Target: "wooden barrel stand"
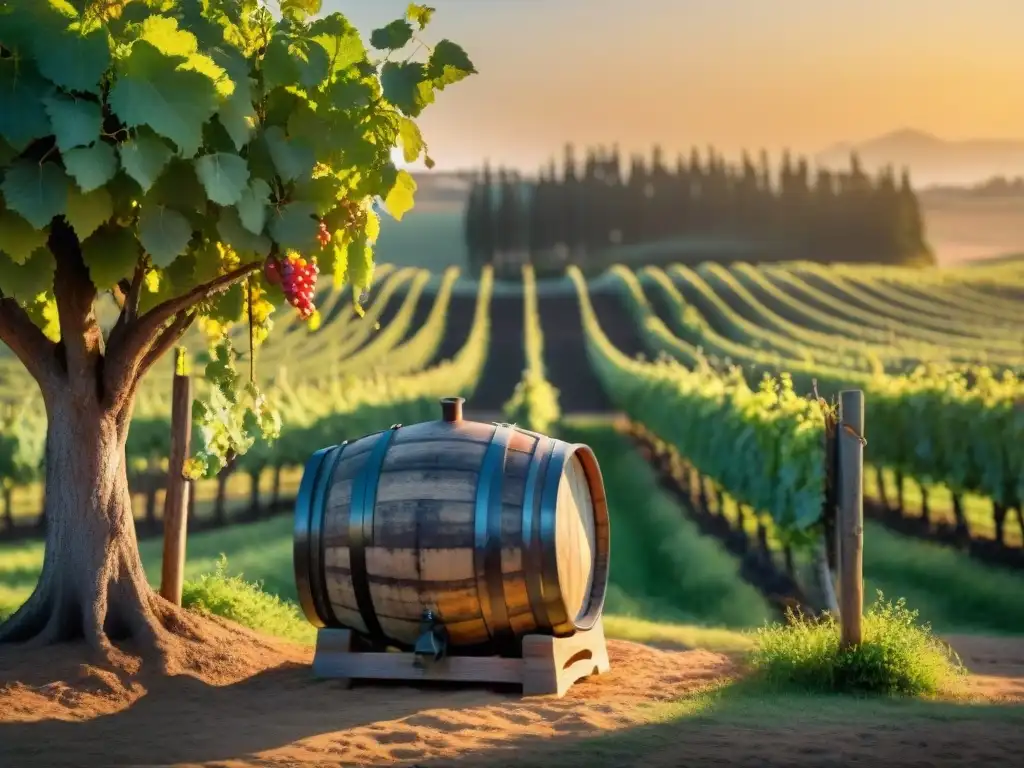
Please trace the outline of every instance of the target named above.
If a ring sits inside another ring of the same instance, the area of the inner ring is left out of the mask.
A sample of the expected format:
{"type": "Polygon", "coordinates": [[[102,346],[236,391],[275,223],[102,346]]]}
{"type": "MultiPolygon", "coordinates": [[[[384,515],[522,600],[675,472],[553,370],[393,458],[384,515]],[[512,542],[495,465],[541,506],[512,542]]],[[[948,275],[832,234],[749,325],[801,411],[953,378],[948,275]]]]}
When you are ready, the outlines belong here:
{"type": "Polygon", "coordinates": [[[548,635],[528,634],[521,638],[521,656],[517,658],[494,656],[460,656],[457,649],[438,661],[418,666],[416,654],[409,652],[375,652],[362,650],[355,634],[349,629],[320,628],[312,670],[318,678],[337,679],[347,686],[354,680],[386,680],[508,684],[520,686],[524,696],[554,695],[561,698],[573,684],[589,676],[606,673],[610,668],[602,620],[598,619],[591,630],[579,631],[569,637],[559,638],[548,635]]]}

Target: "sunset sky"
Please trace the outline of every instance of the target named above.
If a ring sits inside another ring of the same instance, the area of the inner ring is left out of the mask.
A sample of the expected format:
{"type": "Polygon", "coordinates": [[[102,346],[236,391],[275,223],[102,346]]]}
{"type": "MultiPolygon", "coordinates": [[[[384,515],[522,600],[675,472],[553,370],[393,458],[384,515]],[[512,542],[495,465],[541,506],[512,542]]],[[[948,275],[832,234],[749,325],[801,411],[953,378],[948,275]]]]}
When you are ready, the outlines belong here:
{"type": "MultiPolygon", "coordinates": [[[[837,141],[858,141],[907,126],[948,138],[1024,138],[1024,0],[428,0],[438,11],[426,35],[427,43],[446,37],[463,45],[481,73],[441,94],[420,121],[439,168],[475,166],[484,157],[531,171],[570,139],[579,145],[619,142],[624,150],[645,150],[658,141],[670,152],[710,143],[731,154],[742,148],[815,152],[837,141]]],[[[341,10],[365,33],[404,13],[405,0],[324,0],[324,11],[341,10]]]]}

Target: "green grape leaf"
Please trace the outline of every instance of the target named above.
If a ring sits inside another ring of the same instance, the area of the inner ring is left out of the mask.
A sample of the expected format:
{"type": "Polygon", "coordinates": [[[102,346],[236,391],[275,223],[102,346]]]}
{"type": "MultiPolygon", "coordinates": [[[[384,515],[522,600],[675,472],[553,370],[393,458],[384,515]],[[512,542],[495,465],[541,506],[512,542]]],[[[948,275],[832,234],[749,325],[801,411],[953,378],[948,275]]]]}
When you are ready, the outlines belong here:
{"type": "Polygon", "coordinates": [[[311,203],[299,201],[287,204],[272,214],[269,225],[269,232],[272,238],[284,249],[292,249],[304,254],[319,249],[316,237],[318,230],[318,220],[315,207],[311,203]]]}
{"type": "Polygon", "coordinates": [[[297,83],[306,88],[312,88],[323,82],[330,73],[331,63],[326,50],[318,43],[310,39],[280,33],[275,35],[267,46],[262,65],[265,87],[267,91],[280,87],[293,86],[297,83]]]}
{"type": "Polygon", "coordinates": [[[338,79],[327,88],[327,102],[338,110],[347,110],[363,108],[369,105],[375,97],[375,91],[370,83],[362,79],[338,79]]]}
{"type": "Polygon", "coordinates": [[[242,320],[245,307],[245,295],[243,285],[237,283],[211,300],[209,310],[205,313],[214,320],[222,324],[234,323],[242,320]]]}
{"type": "Polygon", "coordinates": [[[144,207],[139,217],[138,237],[143,247],[151,257],[154,265],[161,268],[166,267],[186,251],[192,236],[192,228],[186,217],[178,211],[159,205],[144,207]]]}
{"type": "Polygon", "coordinates": [[[367,211],[366,224],[364,231],[366,238],[369,243],[375,243],[379,236],[380,232],[380,219],[378,215],[374,210],[367,211]]]}
{"type": "Polygon", "coordinates": [[[251,261],[264,258],[270,253],[272,243],[269,238],[261,234],[255,234],[244,226],[237,208],[223,208],[220,213],[220,217],[217,224],[217,230],[223,242],[235,250],[244,261],[251,261]]]}
{"type": "Polygon", "coordinates": [[[133,274],[137,263],[142,254],[139,243],[130,229],[109,224],[102,226],[82,243],[82,255],[96,289],[104,290],[112,287],[122,279],[130,278],[133,274]]]}
{"type": "Polygon", "coordinates": [[[403,150],[403,159],[408,163],[415,162],[424,148],[423,138],[420,129],[414,121],[406,117],[402,117],[399,122],[399,135],[403,150]]]}
{"type": "Polygon", "coordinates": [[[66,170],[75,180],[82,192],[89,192],[104,185],[115,176],[118,166],[114,147],[101,141],[90,147],[79,147],[62,153],[62,157],[66,170]]]}
{"type": "Polygon", "coordinates": [[[434,101],[434,92],[424,64],[416,62],[406,62],[402,63],[386,62],[381,69],[381,84],[385,100],[398,107],[406,116],[418,117],[427,105],[434,101]]]}
{"type": "Polygon", "coordinates": [[[193,218],[190,214],[201,214],[201,218],[205,218],[207,207],[206,191],[198,179],[195,162],[172,158],[150,189],[144,195],[143,204],[157,204],[172,208],[193,218]]]}
{"type": "Polygon", "coordinates": [[[280,0],[279,6],[283,16],[297,20],[301,20],[305,17],[315,15],[319,13],[321,8],[321,0],[280,0]]]}
{"type": "Polygon", "coordinates": [[[111,62],[108,35],[103,27],[92,25],[73,24],[64,30],[58,31],[41,24],[32,41],[33,56],[41,74],[53,82],[69,91],[76,91],[99,95],[101,91],[101,81],[111,62]]]}
{"type": "Polygon", "coordinates": [[[355,65],[366,63],[366,50],[358,30],[354,27],[340,14],[331,14],[314,22],[310,27],[311,38],[327,52],[331,74],[338,76],[355,65]]]}
{"type": "Polygon", "coordinates": [[[248,186],[243,192],[236,206],[238,212],[241,225],[250,232],[257,235],[262,234],[266,225],[267,213],[271,191],[270,186],[262,179],[251,179],[248,186]]]}
{"type": "Polygon", "coordinates": [[[0,251],[6,254],[15,264],[24,264],[36,250],[46,245],[49,233],[47,229],[37,229],[31,224],[18,214],[0,207],[0,251]]]}
{"type": "Polygon", "coordinates": [[[348,280],[351,285],[356,296],[370,286],[372,280],[373,264],[373,251],[369,246],[364,234],[355,238],[348,246],[347,262],[348,272],[348,280]]]}
{"type": "Polygon", "coordinates": [[[207,197],[213,202],[222,206],[229,206],[238,203],[249,181],[249,170],[244,158],[234,154],[221,153],[200,156],[195,162],[196,174],[206,190],[207,197]]]}
{"type": "Polygon", "coordinates": [[[404,170],[399,170],[397,176],[396,181],[385,199],[385,206],[392,217],[400,221],[405,214],[414,207],[414,196],[417,186],[415,181],[411,174],[404,170]]]}
{"type": "Polygon", "coordinates": [[[110,219],[114,211],[111,195],[105,188],[101,187],[88,193],[83,193],[74,185],[69,185],[65,218],[74,230],[80,241],[84,240],[94,233],[102,224],[110,219]]]}
{"type": "Polygon", "coordinates": [[[289,141],[280,127],[273,126],[265,130],[264,139],[275,167],[282,180],[291,181],[310,174],[315,164],[315,158],[313,150],[309,147],[298,142],[289,141]]]}
{"type": "Polygon", "coordinates": [[[167,56],[146,40],[137,40],[132,47],[131,53],[119,66],[119,75],[110,91],[108,103],[117,116],[129,127],[147,126],[160,135],[173,141],[184,158],[192,158],[202,145],[202,129],[204,124],[219,108],[217,86],[207,74],[177,67],[179,59],[167,56]]]}
{"type": "Polygon", "coordinates": [[[444,39],[435,45],[427,64],[427,75],[433,82],[435,88],[442,91],[445,86],[458,82],[477,71],[463,48],[450,40],[444,39]]]}
{"type": "Polygon", "coordinates": [[[0,188],[5,197],[8,208],[20,214],[37,229],[41,229],[47,225],[53,217],[65,212],[70,181],[61,166],[49,161],[41,164],[27,160],[18,160],[9,167],[0,188]]]}
{"type": "Polygon", "coordinates": [[[0,290],[7,296],[22,301],[30,301],[53,287],[53,279],[56,263],[52,253],[46,247],[37,249],[23,264],[16,264],[4,254],[0,254],[0,290]]]}
{"type": "Polygon", "coordinates": [[[137,138],[128,141],[120,145],[121,163],[126,173],[140,185],[144,192],[148,191],[155,183],[174,153],[161,139],[152,136],[142,135],[137,138]]]}
{"type": "Polygon", "coordinates": [[[29,62],[19,64],[14,58],[1,58],[0,63],[0,134],[19,153],[33,141],[51,135],[51,124],[43,106],[43,99],[55,91],[53,86],[37,75],[29,62]]]}
{"type": "Polygon", "coordinates": [[[343,188],[343,183],[336,176],[326,175],[316,178],[310,178],[296,183],[293,196],[294,200],[312,203],[318,216],[322,216],[337,207],[339,195],[343,188]]]}
{"type": "Polygon", "coordinates": [[[44,98],[44,107],[51,120],[57,145],[62,153],[76,147],[87,146],[99,139],[102,126],[101,106],[97,103],[83,99],[76,99],[60,94],[44,98]]]}
{"type": "Polygon", "coordinates": [[[431,20],[435,11],[432,7],[410,3],[406,13],[406,18],[411,22],[417,24],[420,31],[424,30],[431,20]]]}
{"type": "Polygon", "coordinates": [[[319,264],[322,273],[333,275],[335,288],[341,288],[347,280],[347,264],[349,243],[344,242],[339,236],[333,236],[330,245],[330,250],[326,259],[319,264]]]}
{"type": "Polygon", "coordinates": [[[210,52],[214,61],[226,71],[236,86],[230,96],[223,101],[217,113],[217,118],[233,142],[237,150],[241,151],[249,142],[258,122],[258,118],[254,109],[248,62],[238,52],[216,49],[210,52]]]}
{"type": "Polygon", "coordinates": [[[402,48],[413,38],[413,29],[409,22],[403,19],[399,19],[391,22],[384,27],[371,31],[370,42],[371,46],[378,50],[397,50],[402,48]]]}

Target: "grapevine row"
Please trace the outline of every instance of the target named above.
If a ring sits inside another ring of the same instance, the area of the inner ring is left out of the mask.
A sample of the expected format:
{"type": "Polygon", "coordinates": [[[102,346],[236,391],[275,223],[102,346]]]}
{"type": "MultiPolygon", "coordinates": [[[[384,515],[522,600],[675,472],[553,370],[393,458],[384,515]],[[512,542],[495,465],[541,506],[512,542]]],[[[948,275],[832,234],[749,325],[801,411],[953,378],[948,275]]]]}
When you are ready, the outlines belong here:
{"type": "Polygon", "coordinates": [[[546,377],[544,362],[543,335],[539,311],[536,278],[533,266],[528,264],[522,268],[522,283],[524,307],[524,345],[526,366],[512,396],[504,408],[505,415],[510,421],[524,426],[533,431],[549,434],[554,430],[561,416],[557,390],[546,377]]]}
{"type": "Polygon", "coordinates": [[[662,440],[674,446],[701,473],[726,490],[737,501],[770,516],[783,533],[795,541],[810,541],[802,536],[821,519],[826,479],[825,452],[826,407],[823,402],[797,396],[789,379],[765,380],[758,389],[752,389],[738,372],[720,374],[705,364],[690,370],[672,359],[649,363],[629,359],[610,343],[595,315],[582,274],[574,266],[568,271],[578,291],[588,357],[610,399],[632,420],[644,424],[662,440]]]}
{"type": "MultiPolygon", "coordinates": [[[[834,394],[844,388],[862,388],[868,403],[868,442],[866,460],[922,482],[942,483],[958,494],[972,492],[987,496],[1003,507],[1018,508],[1024,493],[1024,379],[1007,372],[998,375],[984,366],[965,372],[920,368],[909,375],[897,376],[850,371],[799,360],[790,360],[716,337],[708,328],[702,341],[713,343],[713,351],[744,367],[749,381],[765,375],[785,372],[799,390],[807,393],[816,385],[823,394],[834,394]],[[872,430],[879,437],[871,440],[872,430]]],[[[662,323],[649,320],[640,326],[651,352],[664,353],[686,365],[694,365],[694,348],[673,338],[662,323]]],[[[616,273],[623,285],[623,294],[636,316],[654,317],[633,274],[620,269],[616,273]]]]}

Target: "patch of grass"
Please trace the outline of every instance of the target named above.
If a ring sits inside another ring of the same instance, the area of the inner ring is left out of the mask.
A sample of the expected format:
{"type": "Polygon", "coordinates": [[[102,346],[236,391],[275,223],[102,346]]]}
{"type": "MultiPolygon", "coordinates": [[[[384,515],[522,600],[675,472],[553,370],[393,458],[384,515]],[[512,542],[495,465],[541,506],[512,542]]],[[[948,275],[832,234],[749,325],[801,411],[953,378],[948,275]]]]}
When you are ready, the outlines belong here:
{"type": "Polygon", "coordinates": [[[683,648],[698,648],[726,653],[748,651],[753,647],[753,639],[749,634],[728,629],[687,624],[662,623],[631,617],[612,614],[605,614],[603,618],[606,636],[613,638],[658,646],[677,646],[683,648]]]}
{"type": "Polygon", "coordinates": [[[834,617],[826,615],[821,621],[790,613],[787,624],[774,624],[758,630],[750,660],[757,678],[772,687],[792,687],[812,692],[853,692],[910,695],[933,695],[951,690],[967,672],[954,652],[932,635],[930,625],[917,623],[917,611],[909,610],[902,598],[894,603],[886,601],[880,591],[877,602],[866,610],[863,621],[864,642],[847,650],[840,647],[840,627],[834,617]]]}
{"type": "Polygon", "coordinates": [[[214,571],[187,582],[183,585],[182,604],[186,608],[219,616],[259,632],[303,643],[314,643],[316,633],[315,628],[307,622],[296,604],[264,591],[261,583],[247,581],[228,572],[227,558],[222,554],[214,571]]]}

